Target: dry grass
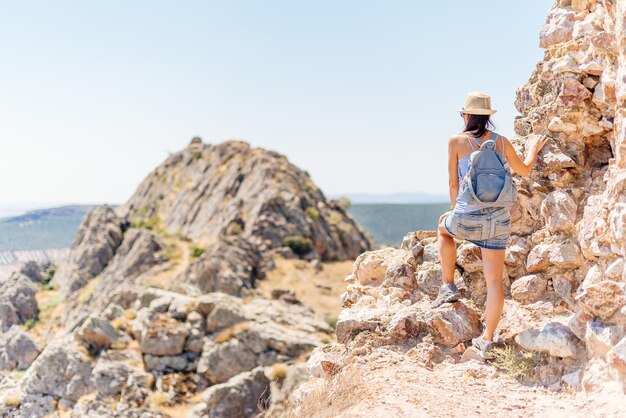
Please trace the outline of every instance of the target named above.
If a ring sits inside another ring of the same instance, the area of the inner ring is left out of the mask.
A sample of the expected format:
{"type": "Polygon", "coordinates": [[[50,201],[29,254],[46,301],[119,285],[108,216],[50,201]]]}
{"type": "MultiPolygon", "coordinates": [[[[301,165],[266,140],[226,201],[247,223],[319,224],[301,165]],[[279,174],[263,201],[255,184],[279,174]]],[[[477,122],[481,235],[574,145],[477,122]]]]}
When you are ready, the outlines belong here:
{"type": "Polygon", "coordinates": [[[494,348],[491,353],[493,356],[492,364],[503,371],[508,375],[515,379],[517,379],[530,376],[532,373],[536,364],[535,354],[522,350],[515,350],[512,346],[508,345],[501,348],[494,348]]]}
{"type": "Polygon", "coordinates": [[[364,382],[363,377],[358,369],[350,368],[346,368],[334,376],[331,380],[319,385],[317,388],[306,395],[302,402],[295,410],[291,408],[288,414],[289,417],[304,417],[327,418],[335,417],[340,415],[351,407],[370,397],[369,386],[364,382]]]}
{"type": "Polygon", "coordinates": [[[45,343],[57,334],[62,331],[64,324],[61,323],[62,313],[65,307],[63,300],[58,289],[51,288],[51,289],[38,291],[35,296],[40,310],[37,319],[23,325],[30,331],[29,334],[41,343],[45,343]]]}
{"type": "Polygon", "coordinates": [[[16,396],[8,396],[4,398],[3,402],[5,406],[13,408],[19,408],[21,404],[21,400],[20,397],[15,395],[16,396]]]}
{"type": "Polygon", "coordinates": [[[250,329],[252,325],[251,321],[241,322],[236,324],[221,331],[213,338],[213,341],[217,343],[221,343],[225,342],[229,340],[239,333],[250,329]]]}
{"type": "Polygon", "coordinates": [[[271,380],[281,380],[285,378],[287,374],[288,370],[288,365],[283,363],[276,363],[270,367],[270,376],[271,380]]]}
{"type": "Polygon", "coordinates": [[[101,279],[101,276],[97,276],[92,279],[88,281],[88,282],[80,291],[78,298],[78,302],[82,304],[88,301],[90,297],[94,294],[97,286],[101,279]]]}
{"type": "Polygon", "coordinates": [[[328,318],[330,322],[337,317],[341,309],[339,302],[339,297],[346,289],[344,278],[351,272],[353,261],[323,262],[323,270],[318,272],[306,260],[292,259],[285,259],[281,257],[275,257],[276,269],[268,272],[266,278],[257,282],[257,290],[263,297],[271,298],[271,291],[275,289],[286,289],[293,290],[299,300],[313,309],[318,316],[328,318]]]}

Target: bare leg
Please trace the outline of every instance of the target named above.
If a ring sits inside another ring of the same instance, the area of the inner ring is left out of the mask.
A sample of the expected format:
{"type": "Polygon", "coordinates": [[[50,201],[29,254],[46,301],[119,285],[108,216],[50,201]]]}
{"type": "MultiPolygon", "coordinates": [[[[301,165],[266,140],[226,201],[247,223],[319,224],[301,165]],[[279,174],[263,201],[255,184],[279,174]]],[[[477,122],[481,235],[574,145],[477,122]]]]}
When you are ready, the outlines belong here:
{"type": "Polygon", "coordinates": [[[484,340],[493,341],[494,333],[500,320],[503,309],[504,301],[504,296],[502,279],[504,266],[505,250],[498,250],[482,249],[482,257],[483,269],[486,281],[487,289],[487,296],[485,314],[485,329],[482,336],[484,340]]]}
{"type": "Polygon", "coordinates": [[[438,245],[443,277],[442,279],[444,284],[449,284],[454,283],[454,278],[456,259],[456,245],[452,236],[448,232],[443,224],[446,214],[439,218],[438,235],[438,245]]]}

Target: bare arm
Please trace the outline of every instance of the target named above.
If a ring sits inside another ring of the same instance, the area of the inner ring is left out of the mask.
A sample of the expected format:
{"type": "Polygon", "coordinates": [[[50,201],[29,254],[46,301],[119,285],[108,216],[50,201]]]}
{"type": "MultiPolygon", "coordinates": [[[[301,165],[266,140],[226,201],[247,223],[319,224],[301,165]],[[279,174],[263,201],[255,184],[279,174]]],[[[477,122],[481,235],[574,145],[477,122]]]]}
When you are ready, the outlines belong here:
{"type": "Polygon", "coordinates": [[[448,165],[449,187],[449,192],[451,203],[452,210],[454,208],[458,194],[459,190],[458,167],[458,160],[454,137],[451,137],[448,143],[448,165]]]}
{"type": "Polygon", "coordinates": [[[535,165],[538,154],[550,138],[546,136],[542,136],[538,139],[530,144],[527,150],[527,154],[523,162],[507,138],[503,137],[504,141],[504,155],[512,169],[518,174],[522,176],[527,176],[535,165]]]}

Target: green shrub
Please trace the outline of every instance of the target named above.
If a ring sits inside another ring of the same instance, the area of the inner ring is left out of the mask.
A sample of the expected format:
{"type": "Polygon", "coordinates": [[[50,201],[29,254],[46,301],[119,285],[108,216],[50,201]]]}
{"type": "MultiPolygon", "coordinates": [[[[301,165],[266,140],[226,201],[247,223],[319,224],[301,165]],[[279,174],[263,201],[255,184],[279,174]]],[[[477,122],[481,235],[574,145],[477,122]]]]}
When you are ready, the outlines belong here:
{"type": "Polygon", "coordinates": [[[351,206],[351,202],[348,198],[344,197],[340,197],[337,201],[338,205],[344,209],[345,210],[351,209],[350,208],[351,206]]]}
{"type": "Polygon", "coordinates": [[[288,236],[283,239],[283,244],[291,249],[295,254],[300,255],[304,255],[311,251],[312,247],[312,242],[310,239],[300,236],[288,236]]]}
{"type": "Polygon", "coordinates": [[[200,151],[195,151],[192,153],[192,157],[197,160],[198,158],[199,160],[202,156],[202,152],[200,151]]]}
{"type": "Polygon", "coordinates": [[[201,256],[205,251],[205,249],[200,247],[194,246],[191,250],[191,255],[193,258],[197,258],[201,256]]]}
{"type": "Polygon", "coordinates": [[[305,210],[307,216],[314,221],[316,221],[319,217],[320,215],[318,209],[314,207],[310,206],[311,207],[307,207],[305,210]]]}

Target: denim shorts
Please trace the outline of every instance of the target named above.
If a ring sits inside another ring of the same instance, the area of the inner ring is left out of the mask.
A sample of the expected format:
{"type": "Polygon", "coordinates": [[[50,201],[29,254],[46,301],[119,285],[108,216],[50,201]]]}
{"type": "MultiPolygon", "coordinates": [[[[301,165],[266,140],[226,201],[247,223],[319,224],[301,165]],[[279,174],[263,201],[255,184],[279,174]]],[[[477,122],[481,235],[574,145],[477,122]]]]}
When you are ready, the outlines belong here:
{"type": "Polygon", "coordinates": [[[482,248],[502,250],[506,249],[506,243],[510,235],[511,228],[510,211],[508,207],[503,208],[487,208],[465,213],[457,213],[453,211],[447,215],[444,221],[444,225],[449,233],[454,236],[463,239],[476,245],[482,248]]]}

